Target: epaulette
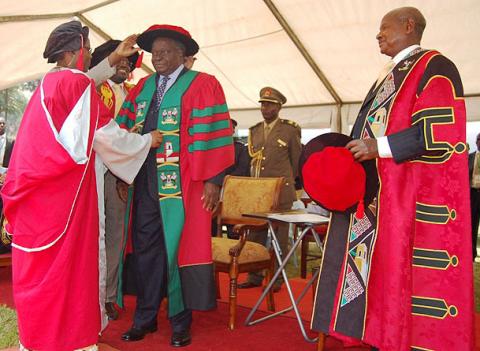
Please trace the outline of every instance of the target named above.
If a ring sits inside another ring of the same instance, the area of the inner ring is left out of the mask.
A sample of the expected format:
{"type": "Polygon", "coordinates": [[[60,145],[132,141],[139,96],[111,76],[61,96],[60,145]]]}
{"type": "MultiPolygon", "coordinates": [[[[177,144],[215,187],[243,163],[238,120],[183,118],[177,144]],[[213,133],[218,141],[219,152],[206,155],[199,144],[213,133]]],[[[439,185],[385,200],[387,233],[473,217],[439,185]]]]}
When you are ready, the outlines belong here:
{"type": "Polygon", "coordinates": [[[281,123],[286,124],[288,124],[296,128],[299,128],[300,130],[300,126],[294,121],[286,119],[280,119],[281,123]]]}
{"type": "Polygon", "coordinates": [[[259,126],[265,122],[261,121],[262,122],[259,122],[256,124],[248,128],[251,129],[252,129],[252,130],[258,126],[259,126]]]}

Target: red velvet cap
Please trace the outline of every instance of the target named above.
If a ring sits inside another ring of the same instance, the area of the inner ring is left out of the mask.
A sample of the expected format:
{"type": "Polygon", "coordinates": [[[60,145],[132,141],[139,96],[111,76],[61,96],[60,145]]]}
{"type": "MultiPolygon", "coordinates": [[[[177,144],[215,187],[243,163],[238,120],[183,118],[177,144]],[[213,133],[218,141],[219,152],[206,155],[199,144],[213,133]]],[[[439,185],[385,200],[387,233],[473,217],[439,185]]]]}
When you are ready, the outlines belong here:
{"type": "MultiPolygon", "coordinates": [[[[344,211],[363,200],[365,192],[365,182],[366,178],[365,171],[361,165],[355,161],[350,151],[344,147],[337,147],[329,146],[318,152],[312,153],[303,166],[302,171],[304,184],[304,188],[311,198],[319,202],[329,210],[344,211]]],[[[358,214],[363,218],[363,213],[358,214]]]]}
{"type": "Polygon", "coordinates": [[[354,158],[350,151],[344,147],[353,138],[339,133],[327,133],[313,139],[305,146],[300,159],[300,169],[303,186],[308,195],[321,206],[331,211],[345,211],[351,213],[357,211],[356,216],[360,219],[364,214],[364,204],[369,205],[378,192],[378,179],[374,160],[358,163],[354,158]]]}
{"type": "Polygon", "coordinates": [[[139,47],[148,52],[151,52],[152,45],[154,40],[159,37],[164,37],[172,39],[180,42],[185,46],[186,50],[185,55],[187,56],[191,56],[195,55],[198,51],[199,47],[195,40],[193,40],[189,32],[182,27],[163,24],[161,25],[153,25],[141,34],[139,36],[137,40],[139,47]]]}

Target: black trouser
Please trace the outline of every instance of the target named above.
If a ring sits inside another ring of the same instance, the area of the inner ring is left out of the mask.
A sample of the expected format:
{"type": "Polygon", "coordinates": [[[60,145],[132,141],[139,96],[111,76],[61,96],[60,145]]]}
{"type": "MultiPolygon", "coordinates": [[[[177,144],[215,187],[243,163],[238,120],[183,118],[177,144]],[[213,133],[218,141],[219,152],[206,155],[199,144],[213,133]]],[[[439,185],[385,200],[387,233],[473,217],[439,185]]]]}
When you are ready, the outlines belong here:
{"type": "Polygon", "coordinates": [[[479,226],[480,214],[480,189],[470,188],[471,215],[472,233],[472,240],[473,260],[477,255],[477,239],[479,226]]]}
{"type": "MultiPolygon", "coordinates": [[[[137,291],[137,301],[134,319],[134,326],[138,328],[144,328],[156,325],[158,312],[162,299],[167,296],[168,278],[167,254],[157,192],[153,193],[148,189],[155,189],[156,184],[150,184],[147,180],[146,173],[146,167],[142,167],[135,183],[135,193],[133,205],[133,226],[132,234],[135,264],[137,291]]],[[[179,332],[190,328],[192,317],[191,310],[187,309],[169,319],[174,332],[179,332]]]]}

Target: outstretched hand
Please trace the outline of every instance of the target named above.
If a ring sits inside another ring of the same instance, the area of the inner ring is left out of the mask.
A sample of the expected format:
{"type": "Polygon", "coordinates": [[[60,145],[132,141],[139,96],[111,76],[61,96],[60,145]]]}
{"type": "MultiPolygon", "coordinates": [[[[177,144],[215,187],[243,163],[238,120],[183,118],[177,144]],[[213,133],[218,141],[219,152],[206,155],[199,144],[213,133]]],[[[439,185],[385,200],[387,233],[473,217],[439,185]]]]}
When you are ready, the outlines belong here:
{"type": "Polygon", "coordinates": [[[112,67],[118,63],[123,57],[128,57],[132,55],[140,50],[140,48],[134,46],[138,37],[138,34],[132,34],[122,41],[112,53],[108,57],[110,65],[112,67]]]}
{"type": "Polygon", "coordinates": [[[373,138],[368,138],[366,139],[355,139],[349,142],[346,146],[347,149],[349,149],[355,159],[360,162],[377,158],[379,156],[378,151],[377,140],[373,138]]]}

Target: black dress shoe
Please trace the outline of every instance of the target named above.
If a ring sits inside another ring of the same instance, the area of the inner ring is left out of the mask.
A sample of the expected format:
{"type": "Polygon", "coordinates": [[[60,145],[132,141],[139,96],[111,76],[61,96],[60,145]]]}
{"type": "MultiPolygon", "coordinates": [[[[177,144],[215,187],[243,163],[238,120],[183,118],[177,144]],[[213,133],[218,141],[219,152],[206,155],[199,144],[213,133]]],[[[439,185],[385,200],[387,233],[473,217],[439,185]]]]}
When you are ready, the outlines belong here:
{"type": "Polygon", "coordinates": [[[176,347],[183,347],[188,345],[191,343],[191,339],[190,330],[184,330],[186,331],[178,332],[173,332],[171,339],[171,346],[176,347]]]}
{"type": "Polygon", "coordinates": [[[158,330],[156,325],[153,326],[145,328],[139,328],[133,327],[129,330],[123,334],[122,333],[121,339],[125,341],[135,341],[142,340],[147,333],[152,333],[158,330]]]}
{"type": "Polygon", "coordinates": [[[111,302],[107,302],[105,305],[106,314],[107,314],[109,320],[115,320],[117,319],[119,314],[117,310],[115,309],[114,305],[115,304],[111,302]]]}
{"type": "Polygon", "coordinates": [[[246,282],[238,284],[237,287],[239,289],[247,289],[252,288],[259,287],[262,285],[260,284],[256,284],[249,281],[246,281],[246,282]]]}

